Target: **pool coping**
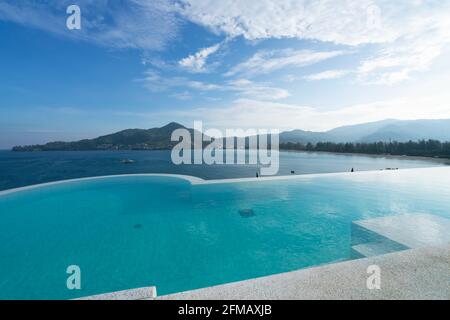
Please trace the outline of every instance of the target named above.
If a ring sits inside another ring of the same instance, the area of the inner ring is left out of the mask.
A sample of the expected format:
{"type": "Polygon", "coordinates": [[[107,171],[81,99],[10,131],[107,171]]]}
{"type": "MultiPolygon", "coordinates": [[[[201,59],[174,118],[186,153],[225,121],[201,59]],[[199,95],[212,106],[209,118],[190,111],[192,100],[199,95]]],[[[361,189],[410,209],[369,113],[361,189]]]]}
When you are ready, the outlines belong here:
{"type": "Polygon", "coordinates": [[[436,246],[429,246],[412,249],[366,258],[334,263],[246,280],[166,295],[159,296],[153,299],[160,300],[418,300],[450,300],[450,284],[448,280],[450,276],[450,244],[436,246]],[[380,288],[369,288],[368,283],[374,270],[373,266],[379,267],[380,275],[380,288]]]}
{"type": "Polygon", "coordinates": [[[61,180],[32,185],[0,191],[0,196],[18,192],[30,190],[39,188],[44,187],[77,182],[88,181],[100,180],[105,179],[110,179],[126,177],[167,177],[178,178],[190,182],[191,184],[200,183],[205,180],[200,178],[192,176],[185,175],[171,174],[165,174],[153,173],[151,174],[131,174],[111,175],[99,176],[87,177],[71,179],[61,180]]]}
{"type": "Polygon", "coordinates": [[[157,296],[157,289],[154,285],[149,287],[144,287],[113,292],[94,295],[73,299],[74,300],[154,300],[157,296]]]}
{"type": "Polygon", "coordinates": [[[235,183],[258,182],[278,181],[287,180],[305,180],[313,178],[324,177],[342,177],[361,176],[379,174],[393,174],[401,172],[410,171],[417,171],[434,170],[446,168],[450,170],[450,167],[440,166],[439,167],[411,168],[400,169],[390,170],[383,169],[375,170],[370,170],[351,172],[343,172],[321,173],[291,175],[275,176],[244,178],[215,179],[206,180],[198,178],[202,180],[193,182],[194,185],[203,184],[218,184],[235,183]]]}
{"type": "Polygon", "coordinates": [[[165,177],[176,178],[188,181],[192,185],[203,185],[222,184],[241,183],[262,182],[291,180],[301,180],[319,177],[342,177],[359,176],[379,174],[393,174],[406,171],[425,171],[440,170],[444,168],[450,169],[450,168],[443,166],[437,167],[415,168],[409,168],[394,170],[372,170],[352,172],[317,173],[311,174],[288,175],[250,178],[212,179],[208,180],[193,176],[177,174],[154,173],[134,174],[129,174],[111,175],[87,177],[55,181],[21,187],[0,191],[0,196],[2,196],[18,192],[30,190],[44,187],[77,182],[128,177],[165,177]]]}
{"type": "Polygon", "coordinates": [[[437,246],[428,246],[389,253],[371,257],[332,263],[250,279],[164,295],[156,296],[156,287],[139,288],[79,298],[75,300],[210,300],[431,300],[450,300],[450,284],[447,280],[450,276],[450,243],[437,246]],[[378,266],[380,277],[380,287],[369,287],[373,282],[369,280],[378,266]]]}

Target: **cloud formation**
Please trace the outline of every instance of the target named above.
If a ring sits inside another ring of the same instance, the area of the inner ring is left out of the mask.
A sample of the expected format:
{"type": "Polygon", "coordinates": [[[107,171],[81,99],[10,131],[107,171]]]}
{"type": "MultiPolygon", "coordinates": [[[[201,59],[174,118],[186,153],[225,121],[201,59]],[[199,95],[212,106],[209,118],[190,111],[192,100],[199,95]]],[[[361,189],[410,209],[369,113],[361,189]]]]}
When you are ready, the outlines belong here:
{"type": "Polygon", "coordinates": [[[211,0],[181,0],[180,12],[190,20],[209,28],[216,33],[223,33],[230,37],[236,37],[241,36],[249,40],[256,40],[274,38],[292,38],[316,40],[348,45],[356,45],[364,43],[378,43],[395,40],[397,33],[395,29],[389,29],[389,33],[379,25],[383,23],[380,13],[380,9],[375,0],[361,0],[357,1],[349,0],[317,0],[313,1],[301,0],[271,0],[243,1],[225,0],[221,1],[211,0]]]}
{"type": "Polygon", "coordinates": [[[266,74],[288,67],[302,67],[310,65],[329,59],[345,54],[345,51],[322,51],[302,50],[284,49],[282,50],[275,50],[269,51],[265,50],[259,51],[247,60],[235,66],[224,75],[229,76],[233,76],[237,74],[243,74],[247,76],[262,74],[266,74]]]}
{"type": "Polygon", "coordinates": [[[179,28],[179,22],[173,10],[173,6],[170,0],[129,0],[125,3],[122,1],[94,0],[79,0],[75,3],[82,8],[81,14],[82,18],[82,30],[70,31],[66,29],[66,8],[74,2],[67,0],[49,0],[45,1],[25,0],[18,1],[12,0],[5,0],[0,3],[0,20],[9,21],[36,28],[58,35],[74,39],[86,41],[100,45],[115,48],[132,48],[144,50],[162,50],[169,41],[175,38],[179,28]]]}
{"type": "Polygon", "coordinates": [[[186,100],[186,98],[192,96],[188,90],[202,92],[209,92],[222,93],[226,92],[233,93],[242,97],[255,98],[267,100],[278,100],[286,98],[290,96],[289,92],[285,89],[274,87],[265,83],[254,82],[247,79],[238,79],[230,80],[220,84],[204,82],[190,79],[185,77],[165,77],[153,70],[148,70],[143,79],[136,80],[143,83],[144,87],[154,92],[160,92],[173,89],[184,89],[183,95],[176,94],[175,97],[186,100]]]}
{"type": "Polygon", "coordinates": [[[382,48],[372,57],[362,61],[358,69],[360,79],[374,83],[392,85],[411,78],[413,72],[426,71],[432,64],[448,47],[450,43],[450,4],[440,12],[434,10],[416,16],[404,23],[410,23],[409,32],[395,42],[386,45],[382,48]]]}
{"type": "MultiPolygon", "coordinates": [[[[250,40],[279,39],[285,38],[305,40],[312,40],[357,48],[369,44],[377,45],[373,47],[374,53],[372,57],[364,59],[356,73],[361,81],[377,84],[391,85],[409,79],[414,72],[427,70],[434,60],[441,55],[450,42],[450,5],[449,1],[401,0],[396,1],[378,0],[318,0],[314,1],[302,0],[255,0],[241,1],[225,0],[221,1],[209,0],[182,0],[178,11],[190,20],[206,27],[218,34],[223,34],[230,38],[241,37],[250,40]]],[[[228,75],[236,74],[242,69],[257,69],[258,62],[265,62],[264,52],[231,70],[228,75]]],[[[274,64],[282,61],[274,60],[274,64]]]]}
{"type": "Polygon", "coordinates": [[[305,76],[304,79],[311,81],[327,80],[334,79],[338,79],[345,76],[349,74],[351,72],[348,70],[330,70],[322,72],[313,74],[305,76]]]}
{"type": "MultiPolygon", "coordinates": [[[[187,19],[229,39],[242,37],[248,40],[287,39],[309,40],[338,45],[340,49],[328,52],[289,50],[258,51],[249,59],[231,68],[225,75],[230,76],[238,75],[248,77],[253,75],[273,72],[285,67],[309,65],[329,58],[327,54],[342,52],[342,44],[356,51],[365,45],[372,44],[373,55],[363,59],[354,72],[359,80],[370,83],[391,85],[410,79],[415,72],[426,71],[450,44],[450,1],[402,0],[393,1],[383,0],[248,0],[244,1],[226,0],[125,0],[121,1],[103,0],[78,0],[77,4],[82,8],[82,30],[74,32],[66,29],[65,22],[67,17],[66,8],[74,1],[66,0],[47,0],[43,1],[29,0],[2,0],[0,4],[0,20],[10,21],[50,32],[62,36],[114,48],[133,48],[145,51],[161,50],[179,34],[181,21],[187,19]]],[[[201,73],[207,71],[207,59],[221,49],[219,44],[198,51],[176,62],[188,72],[201,73]]]]}
{"type": "MultiPolygon", "coordinates": [[[[218,128],[270,128],[284,130],[300,129],[318,131],[325,131],[340,126],[371,122],[392,118],[404,120],[450,118],[450,110],[447,104],[442,102],[449,98],[449,94],[442,96],[426,97],[406,97],[389,100],[382,100],[374,102],[345,106],[339,109],[329,110],[313,106],[290,104],[271,101],[266,101],[244,98],[238,99],[226,106],[206,108],[197,108],[191,111],[173,111],[158,114],[160,118],[182,121],[186,123],[191,123],[195,120],[203,120],[207,126],[218,128]],[[423,108],[425,104],[429,108],[423,108]]],[[[152,113],[140,115],[146,117],[155,117],[152,113]]]]}
{"type": "Polygon", "coordinates": [[[206,71],[205,65],[207,60],[209,56],[215,53],[220,48],[220,44],[216,44],[216,45],[202,49],[196,53],[180,60],[179,65],[184,68],[195,73],[200,73],[206,71]]]}

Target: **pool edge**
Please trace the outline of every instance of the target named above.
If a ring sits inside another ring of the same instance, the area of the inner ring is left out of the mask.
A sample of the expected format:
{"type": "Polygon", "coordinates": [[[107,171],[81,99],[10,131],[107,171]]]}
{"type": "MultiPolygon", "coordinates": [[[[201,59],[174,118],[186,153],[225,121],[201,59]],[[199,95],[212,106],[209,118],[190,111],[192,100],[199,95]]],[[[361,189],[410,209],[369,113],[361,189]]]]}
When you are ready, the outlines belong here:
{"type": "Polygon", "coordinates": [[[404,299],[408,300],[425,299],[438,299],[443,300],[450,299],[450,288],[445,281],[450,275],[450,243],[446,245],[421,247],[377,256],[334,263],[235,282],[229,283],[156,297],[156,300],[278,300],[365,300],[404,299]],[[374,266],[379,266],[381,283],[380,289],[374,288],[370,289],[367,284],[370,276],[369,267],[374,266]]]}
{"type": "Polygon", "coordinates": [[[30,190],[48,186],[84,181],[89,181],[113,178],[130,177],[168,177],[181,179],[187,181],[192,185],[230,184],[234,183],[279,181],[288,180],[299,180],[320,177],[344,177],[370,175],[384,173],[394,174],[396,173],[408,171],[424,171],[441,170],[444,168],[450,169],[450,167],[440,166],[438,167],[414,168],[408,168],[396,170],[372,170],[352,172],[317,173],[310,174],[288,175],[251,178],[238,178],[216,179],[206,180],[202,178],[188,175],[159,173],[135,174],[107,175],[61,180],[32,185],[0,191],[0,197],[6,195],[18,192],[30,190]]]}
{"type": "Polygon", "coordinates": [[[14,193],[24,191],[50,186],[77,182],[84,181],[92,181],[96,180],[109,179],[129,177],[167,177],[176,178],[188,181],[192,184],[200,183],[204,180],[202,178],[186,175],[155,173],[153,174],[127,174],[115,175],[97,176],[80,178],[61,180],[43,183],[39,184],[35,184],[27,186],[0,191],[0,196],[14,193]]]}

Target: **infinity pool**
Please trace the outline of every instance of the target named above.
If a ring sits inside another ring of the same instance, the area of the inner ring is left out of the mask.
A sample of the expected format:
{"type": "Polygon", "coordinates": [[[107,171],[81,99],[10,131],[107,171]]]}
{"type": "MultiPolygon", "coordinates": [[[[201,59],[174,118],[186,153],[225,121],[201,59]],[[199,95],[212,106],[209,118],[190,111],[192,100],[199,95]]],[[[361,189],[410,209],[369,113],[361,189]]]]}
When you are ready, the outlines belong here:
{"type": "Polygon", "coordinates": [[[450,218],[450,167],[393,171],[301,176],[297,178],[246,180],[231,182],[207,182],[197,179],[163,176],[122,176],[74,181],[0,194],[0,299],[66,299],[145,286],[156,286],[160,295],[262,276],[351,259],[351,223],[356,220],[405,213],[432,214],[450,218]],[[78,265],[81,269],[81,290],[68,290],[66,268],[70,265],[78,265]]]}

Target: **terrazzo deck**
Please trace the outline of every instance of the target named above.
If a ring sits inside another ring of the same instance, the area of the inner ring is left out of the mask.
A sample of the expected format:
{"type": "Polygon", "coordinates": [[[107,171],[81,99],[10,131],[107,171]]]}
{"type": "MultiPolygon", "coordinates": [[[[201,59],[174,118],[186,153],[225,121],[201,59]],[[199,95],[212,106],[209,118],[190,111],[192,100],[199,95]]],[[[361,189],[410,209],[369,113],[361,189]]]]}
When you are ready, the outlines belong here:
{"type": "Polygon", "coordinates": [[[157,294],[156,287],[152,286],[153,287],[145,287],[133,289],[114,292],[84,297],[74,300],[149,300],[155,298],[157,294]]]}
{"type": "Polygon", "coordinates": [[[433,299],[446,300],[450,299],[450,244],[441,246],[424,247],[367,258],[349,261],[248,280],[158,297],[163,300],[171,299],[194,300],[202,299],[229,300],[253,300],[278,299],[293,300],[297,299],[310,300],[322,299],[339,300],[355,299],[362,300],[385,299],[433,299]],[[381,272],[381,289],[367,289],[366,281],[368,277],[367,268],[372,265],[379,265],[381,272]]]}

